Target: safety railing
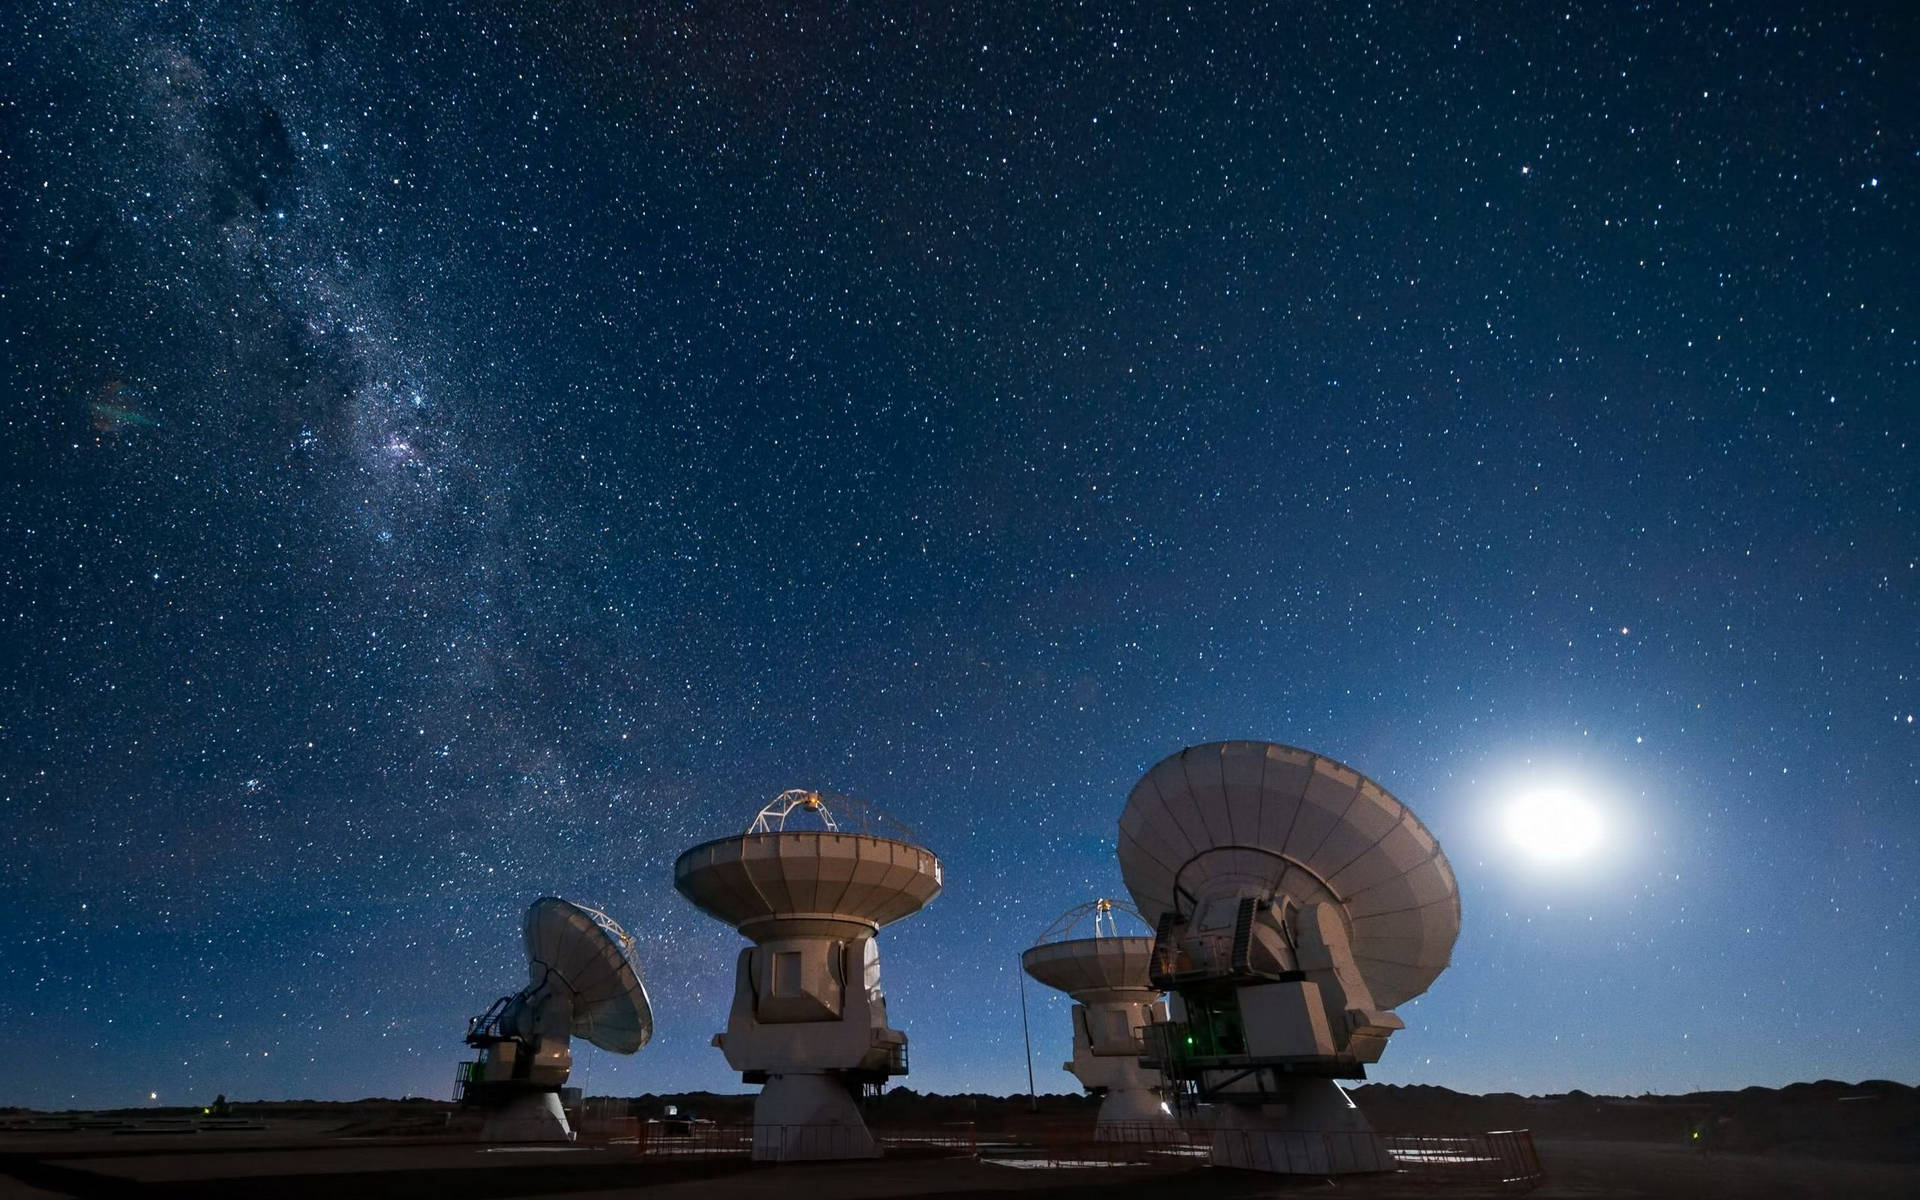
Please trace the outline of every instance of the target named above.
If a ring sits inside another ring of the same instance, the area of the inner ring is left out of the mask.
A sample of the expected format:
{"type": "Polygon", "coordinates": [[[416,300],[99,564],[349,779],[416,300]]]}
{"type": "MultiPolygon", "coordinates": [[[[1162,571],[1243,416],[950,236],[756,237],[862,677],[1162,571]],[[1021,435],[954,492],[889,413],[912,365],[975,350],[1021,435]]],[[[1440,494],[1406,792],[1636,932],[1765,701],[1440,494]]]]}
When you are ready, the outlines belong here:
{"type": "Polygon", "coordinates": [[[890,1075],[908,1075],[910,1065],[908,1044],[906,1039],[897,1035],[895,1031],[875,1028],[870,1043],[871,1048],[885,1051],[885,1068],[890,1075]]]}
{"type": "Polygon", "coordinates": [[[478,1060],[457,1061],[454,1082],[453,1101],[457,1104],[464,1103],[469,1085],[482,1079],[482,1065],[478,1060]]]}

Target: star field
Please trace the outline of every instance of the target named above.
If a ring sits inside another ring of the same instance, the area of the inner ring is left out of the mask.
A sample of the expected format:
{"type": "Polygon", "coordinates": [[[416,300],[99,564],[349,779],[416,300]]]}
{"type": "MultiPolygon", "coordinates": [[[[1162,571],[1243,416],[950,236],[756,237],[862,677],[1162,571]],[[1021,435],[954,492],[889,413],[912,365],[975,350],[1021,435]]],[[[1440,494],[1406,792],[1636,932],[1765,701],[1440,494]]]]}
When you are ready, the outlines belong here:
{"type": "MultiPolygon", "coordinates": [[[[737,937],[673,893],[671,861],[794,785],[854,794],[909,824],[946,864],[946,894],[881,937],[887,991],[921,1091],[1024,1089],[1017,954],[1069,904],[1119,891],[1114,822],[1138,774],[1182,745],[1234,736],[1287,741],[1348,761],[1407,801],[1450,852],[1465,912],[1453,966],[1414,1004],[1373,1078],[1481,1090],[1675,1091],[1833,1077],[1920,1080],[1920,1052],[1896,1014],[1920,984],[1920,420],[1914,304],[1917,160],[1908,17],[1880,6],[1275,4],[1214,10],[1059,5],[1007,16],[885,6],[315,5],[28,3],[0,18],[0,847],[0,1013],[34,1053],[0,1058],[0,1104],[68,1107],[235,1098],[449,1095],[467,1018],[522,982],[519,913],[549,892],[604,909],[633,932],[659,1021],[656,1042],[629,1060],[582,1048],[572,1082],[613,1095],[737,1085],[707,1037],[724,1024],[737,937]],[[1547,769],[1587,780],[1615,820],[1607,854],[1556,876],[1529,871],[1489,830],[1501,787],[1547,769]]],[[[1029,985],[1040,1088],[1065,1091],[1066,1001],[1029,985]]]]}

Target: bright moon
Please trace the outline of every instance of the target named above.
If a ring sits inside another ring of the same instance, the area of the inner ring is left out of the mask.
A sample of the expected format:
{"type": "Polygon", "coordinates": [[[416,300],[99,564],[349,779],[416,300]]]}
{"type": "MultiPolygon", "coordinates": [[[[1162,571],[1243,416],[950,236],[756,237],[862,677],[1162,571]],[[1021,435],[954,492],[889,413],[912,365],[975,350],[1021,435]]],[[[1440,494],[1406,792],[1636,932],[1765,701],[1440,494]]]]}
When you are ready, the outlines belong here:
{"type": "Polygon", "coordinates": [[[1563,791],[1537,791],[1518,798],[1507,810],[1505,825],[1508,838],[1515,846],[1536,860],[1551,863],[1566,862],[1586,856],[1598,843],[1603,835],[1600,814],[1593,805],[1576,795],[1563,791]]]}

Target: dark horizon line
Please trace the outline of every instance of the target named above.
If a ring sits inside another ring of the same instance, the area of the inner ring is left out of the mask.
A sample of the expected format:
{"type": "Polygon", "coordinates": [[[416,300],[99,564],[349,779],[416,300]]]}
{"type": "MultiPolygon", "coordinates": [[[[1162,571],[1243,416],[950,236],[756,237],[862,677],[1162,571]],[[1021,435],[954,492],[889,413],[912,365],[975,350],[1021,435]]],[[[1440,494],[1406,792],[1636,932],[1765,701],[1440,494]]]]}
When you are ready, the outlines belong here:
{"type": "MultiPolygon", "coordinates": [[[[1578,1088],[1556,1093],[1464,1092],[1436,1084],[1359,1083],[1347,1089],[1353,1093],[1377,1088],[1398,1091],[1424,1090],[1471,1098],[1510,1098],[1546,1102],[1578,1098],[1598,1100],[1683,1100],[1705,1096],[1728,1096],[1754,1092],[1775,1093],[1808,1089],[1887,1090],[1920,1091],[1920,1085],[1873,1077],[1855,1082],[1826,1078],[1771,1087],[1762,1085],[1672,1093],[1590,1093],[1578,1088]]],[[[339,1107],[379,1104],[423,1104],[457,1107],[455,1100],[423,1096],[382,1097],[370,1096],[347,1100],[327,1100],[306,1098],[226,1100],[231,1107],[297,1105],[339,1107]]],[[[887,1097],[903,1091],[922,1100],[989,1100],[1000,1104],[1033,1100],[1093,1102],[1098,1098],[1079,1092],[1013,1093],[1006,1095],[978,1092],[943,1093],[918,1092],[904,1085],[887,1091],[887,1097]]],[[[206,1104],[153,1104],[104,1108],[41,1109],[20,1105],[0,1105],[0,1113],[41,1113],[51,1115],[75,1113],[147,1113],[200,1111],[206,1104]]],[[[695,1090],[627,1095],[598,1094],[582,1096],[583,1101],[671,1101],[700,1097],[716,1099],[752,1098],[758,1091],[722,1092],[695,1090]]]]}

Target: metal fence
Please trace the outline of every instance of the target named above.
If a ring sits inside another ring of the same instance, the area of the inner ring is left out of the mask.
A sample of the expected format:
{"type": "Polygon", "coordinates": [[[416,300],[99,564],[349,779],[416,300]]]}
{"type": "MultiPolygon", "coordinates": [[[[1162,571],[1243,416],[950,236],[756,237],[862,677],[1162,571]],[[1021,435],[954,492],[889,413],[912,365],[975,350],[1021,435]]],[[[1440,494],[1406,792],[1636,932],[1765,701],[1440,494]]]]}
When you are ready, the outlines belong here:
{"type": "Polygon", "coordinates": [[[978,1157],[978,1139],[976,1126],[971,1122],[922,1127],[877,1128],[872,1131],[882,1150],[889,1157],[978,1157]]]}
{"type": "Polygon", "coordinates": [[[1323,1175],[1390,1172],[1396,1168],[1383,1136],[1372,1132],[1349,1132],[1215,1129],[1211,1136],[1211,1158],[1215,1165],[1286,1174],[1323,1175]]]}
{"type": "Polygon", "coordinates": [[[1458,1135],[1382,1135],[1382,1139],[1394,1161],[1394,1169],[1416,1180],[1438,1184],[1455,1183],[1500,1186],[1522,1191],[1544,1183],[1544,1172],[1529,1130],[1517,1130],[1458,1135]]]}
{"type": "Polygon", "coordinates": [[[1406,1181],[1436,1186],[1467,1185],[1526,1191],[1544,1182],[1544,1174],[1529,1130],[1443,1135],[1414,1135],[1365,1132],[1308,1132],[1217,1130],[1212,1135],[1212,1160],[1215,1164],[1299,1174],[1390,1173],[1406,1181]]]}
{"type": "Polygon", "coordinates": [[[983,1135],[979,1147],[980,1157],[1012,1164],[1063,1168],[1131,1166],[1176,1169],[1212,1164],[1307,1176],[1375,1172],[1426,1186],[1468,1185],[1526,1191],[1544,1181],[1539,1160],[1529,1131],[1426,1136],[1354,1132],[1222,1130],[1144,1123],[1088,1128],[1080,1125],[1033,1127],[1000,1135],[983,1135]]]}
{"type": "Polygon", "coordinates": [[[971,1123],[909,1128],[885,1127],[870,1129],[838,1125],[775,1125],[727,1124],[698,1121],[653,1120],[628,1122],[608,1140],[614,1144],[631,1143],[637,1155],[651,1159],[709,1159],[742,1158],[773,1162],[889,1157],[922,1157],[977,1156],[976,1130],[971,1123]]]}
{"type": "Polygon", "coordinates": [[[1016,1164],[1062,1168],[1124,1166],[1190,1167],[1207,1161],[1211,1134],[1166,1123],[1108,1123],[1092,1129],[1080,1124],[1028,1127],[981,1139],[980,1157],[1016,1164]]]}
{"type": "Polygon", "coordinates": [[[1060,1168],[1129,1166],[1178,1170],[1210,1163],[1291,1174],[1385,1173],[1427,1186],[1468,1185],[1525,1191],[1544,1182],[1541,1164],[1529,1130],[1441,1135],[1207,1129],[1155,1123],[1033,1126],[982,1135],[973,1123],[863,1129],[831,1125],[760,1126],[690,1120],[625,1118],[582,1128],[582,1137],[618,1146],[631,1145],[636,1155],[652,1160],[746,1159],[779,1162],[880,1157],[978,1157],[1011,1164],[1060,1168]]]}

